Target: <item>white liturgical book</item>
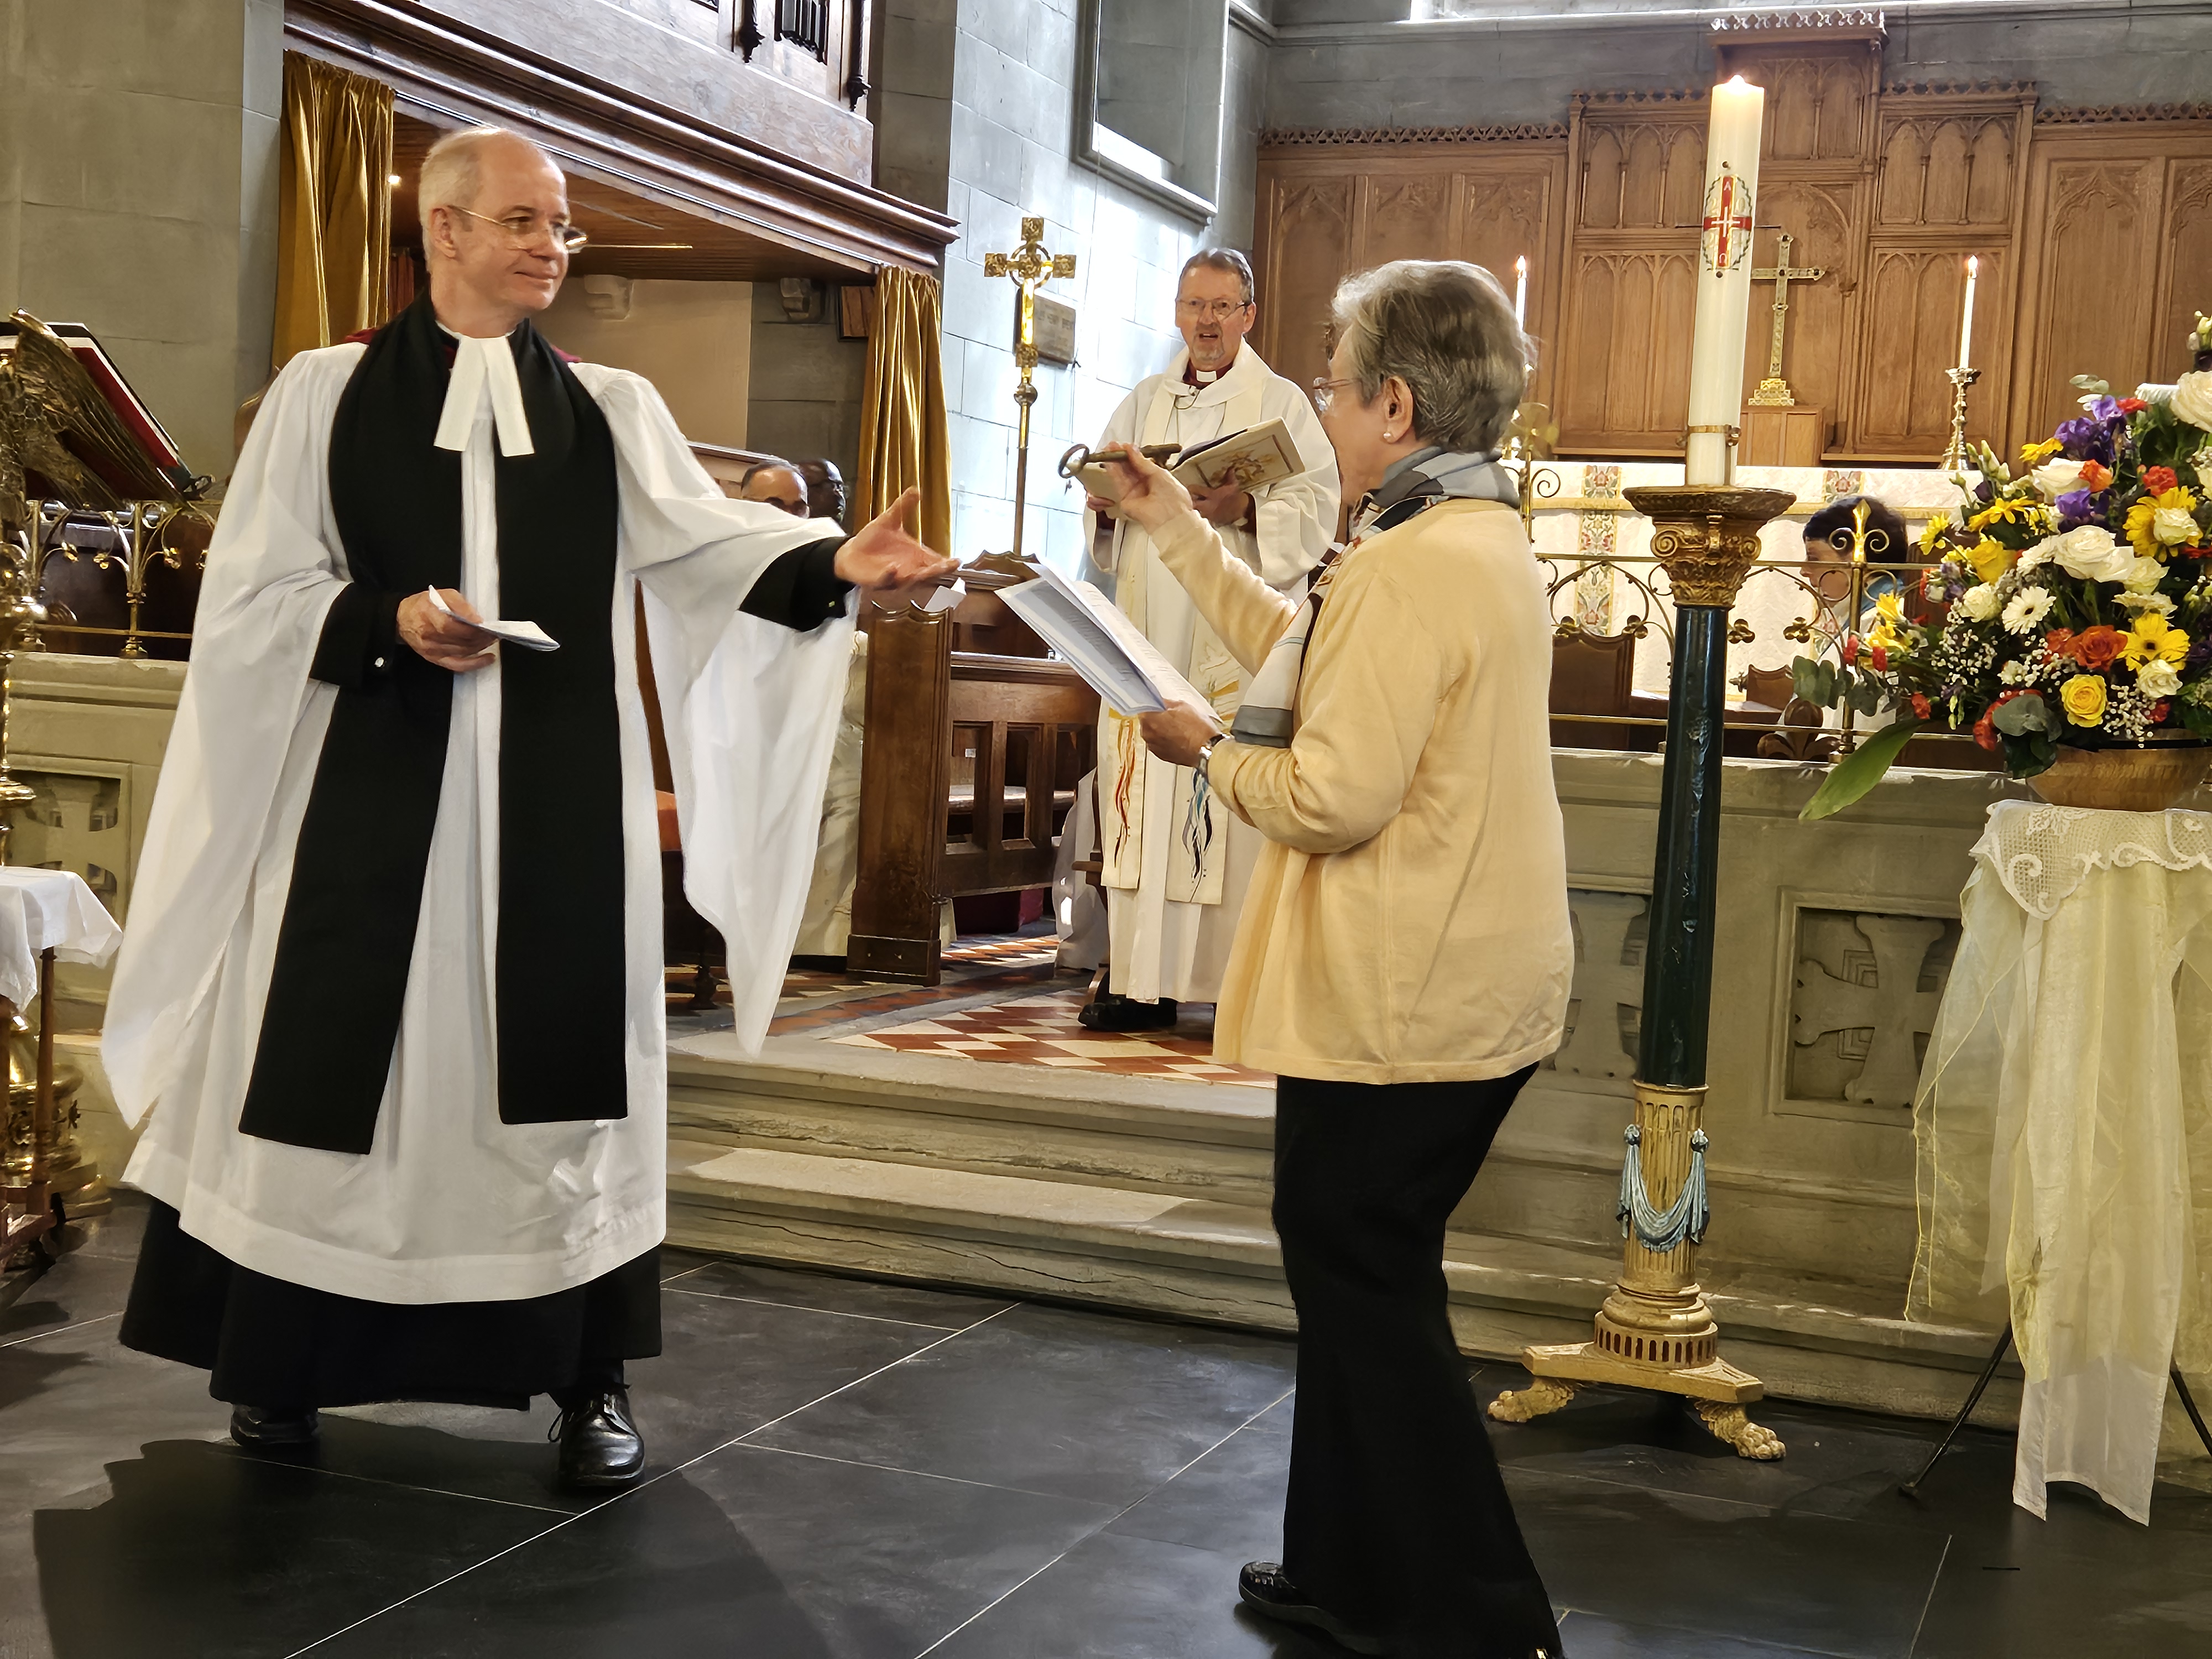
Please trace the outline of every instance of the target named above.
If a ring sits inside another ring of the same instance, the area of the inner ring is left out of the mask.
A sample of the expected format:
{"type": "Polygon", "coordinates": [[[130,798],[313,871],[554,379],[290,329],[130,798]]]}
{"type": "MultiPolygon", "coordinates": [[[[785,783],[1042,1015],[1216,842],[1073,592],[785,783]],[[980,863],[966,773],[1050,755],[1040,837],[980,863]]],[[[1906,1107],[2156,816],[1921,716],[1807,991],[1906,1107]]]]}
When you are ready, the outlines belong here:
{"type": "MultiPolygon", "coordinates": [[[[471,623],[503,641],[536,651],[549,652],[558,648],[558,643],[532,622],[482,619],[471,623]]],[[[457,616],[434,586],[425,590],[434,608],[450,617],[457,616]]]]}
{"type": "Polygon", "coordinates": [[[1211,705],[1103,592],[1091,583],[1070,580],[1048,567],[1039,563],[1037,580],[1003,590],[1000,597],[1064,659],[1113,708],[1127,716],[1157,712],[1177,703],[1211,714],[1211,705]]]}

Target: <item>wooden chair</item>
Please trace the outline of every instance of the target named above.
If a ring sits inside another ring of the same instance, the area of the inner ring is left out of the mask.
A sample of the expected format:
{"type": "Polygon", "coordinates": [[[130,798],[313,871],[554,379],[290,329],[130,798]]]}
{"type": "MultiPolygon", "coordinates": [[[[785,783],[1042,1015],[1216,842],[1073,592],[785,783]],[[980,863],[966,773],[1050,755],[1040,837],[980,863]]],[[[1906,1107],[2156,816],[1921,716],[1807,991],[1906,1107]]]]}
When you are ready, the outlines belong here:
{"type": "MultiPolygon", "coordinates": [[[[1617,716],[1642,711],[1634,708],[1633,672],[1637,640],[1631,635],[1607,636],[1579,632],[1555,639],[1548,708],[1554,715],[1617,716]]],[[[1600,723],[1595,720],[1553,720],[1550,741],[1558,747],[1652,750],[1657,747],[1658,734],[1655,728],[1600,723]]]]}

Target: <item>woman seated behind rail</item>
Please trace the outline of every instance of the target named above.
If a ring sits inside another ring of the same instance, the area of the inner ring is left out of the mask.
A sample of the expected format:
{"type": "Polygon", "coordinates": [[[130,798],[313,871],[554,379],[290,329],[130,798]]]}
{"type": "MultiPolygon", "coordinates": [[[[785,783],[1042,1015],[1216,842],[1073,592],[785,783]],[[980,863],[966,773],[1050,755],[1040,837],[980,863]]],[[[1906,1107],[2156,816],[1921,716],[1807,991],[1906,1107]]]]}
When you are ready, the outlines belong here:
{"type": "Polygon", "coordinates": [[[1574,958],[1547,711],[1553,637],[1542,582],[1496,455],[1528,380],[1529,345],[1492,274],[1467,264],[1404,261],[1346,280],[1334,301],[1339,344],[1314,394],[1355,511],[1352,539],[1302,604],[1284,599],[1230,554],[1175,480],[1140,457],[1126,460],[1123,511],[1143,526],[1199,609],[1255,679],[1232,733],[1188,708],[1145,717],[1146,741],[1165,761],[1198,766],[1218,800],[1269,837],[1237,937],[1216,1022],[1218,1055],[1278,1073],[1274,1215],[1299,1321],[1298,1382],[1283,1562],[1247,1565],[1239,1589],[1257,1613],[1320,1627],[1358,1652],[1513,1659],[1562,1653],[1548,1597],[1521,1535],[1449,1323],[1442,1259],[1444,1231],[1519,1090],[1562,1037],[1574,958]]]}

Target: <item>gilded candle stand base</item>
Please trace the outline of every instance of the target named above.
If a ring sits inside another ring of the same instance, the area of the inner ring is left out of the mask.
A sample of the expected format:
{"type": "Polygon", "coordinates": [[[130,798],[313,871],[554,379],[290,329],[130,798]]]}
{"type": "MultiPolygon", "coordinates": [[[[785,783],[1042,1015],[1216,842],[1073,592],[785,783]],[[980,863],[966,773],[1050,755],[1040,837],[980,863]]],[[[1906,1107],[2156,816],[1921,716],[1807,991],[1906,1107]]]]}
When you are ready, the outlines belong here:
{"type": "Polygon", "coordinates": [[[1748,1419],[1743,1407],[1764,1395],[1759,1381],[1720,1356],[1718,1327],[1696,1280],[1696,1249],[1706,1225],[1704,1113],[1717,905],[1729,614],[1743,580],[1759,557],[1759,530],[1792,505],[1792,492],[1723,485],[1643,486],[1626,491],[1632,506],[1654,520],[1652,553],[1664,566],[1675,611],[1672,678],[1644,968],[1644,1019],[1619,1203],[1625,1242],[1622,1272],[1585,1343],[1532,1346],[1522,1354],[1533,1385],[1502,1395],[1488,1409],[1496,1420],[1520,1423],[1561,1408],[1588,1384],[1624,1385],[1684,1397],[1712,1432],[1747,1459],[1780,1458],[1783,1442],[1748,1419]]]}

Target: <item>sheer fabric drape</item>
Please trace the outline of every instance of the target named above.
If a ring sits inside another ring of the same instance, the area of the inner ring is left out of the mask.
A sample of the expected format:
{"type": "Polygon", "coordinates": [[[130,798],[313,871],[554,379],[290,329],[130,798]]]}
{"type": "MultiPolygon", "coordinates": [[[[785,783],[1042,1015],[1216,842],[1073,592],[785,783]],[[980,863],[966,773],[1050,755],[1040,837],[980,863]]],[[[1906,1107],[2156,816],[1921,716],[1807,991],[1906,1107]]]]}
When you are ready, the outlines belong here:
{"type": "Polygon", "coordinates": [[[864,523],[890,505],[908,487],[921,489],[917,532],[920,540],[942,553],[951,553],[949,450],[941,356],[941,293],[936,277],[888,265],[877,273],[875,308],[864,393],[854,523],[864,523]]]}
{"type": "Polygon", "coordinates": [[[2192,813],[2119,813],[2009,802],[1994,807],[1961,902],[1965,932],[1929,1046],[1915,1112],[1921,1233],[1906,1312],[1912,1320],[2014,1325],[2026,1378],[2014,1499],[2040,1516],[2049,1480],[2081,1481],[2136,1521],[2146,1521],[2165,1412],[2169,1360],[2192,1375],[2212,1370],[2212,817],[2192,813]]]}
{"type": "Polygon", "coordinates": [[[280,170],[279,257],[273,363],[279,369],[301,351],[328,346],[387,319],[394,96],[391,87],[297,53],[286,53],[280,170]]]}

